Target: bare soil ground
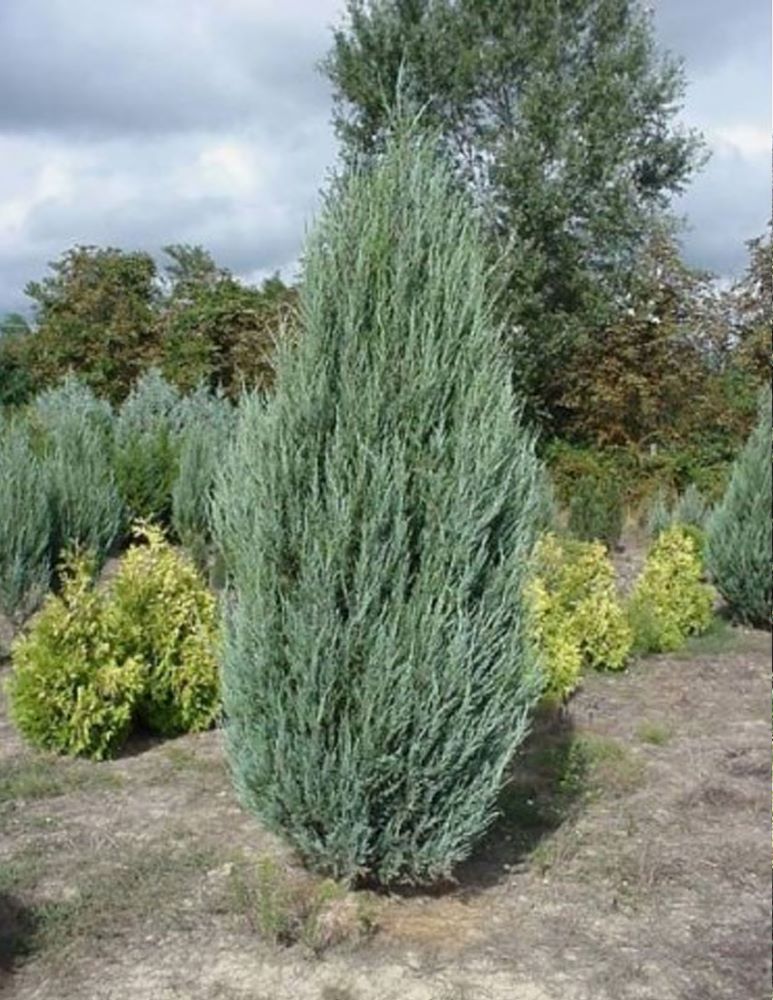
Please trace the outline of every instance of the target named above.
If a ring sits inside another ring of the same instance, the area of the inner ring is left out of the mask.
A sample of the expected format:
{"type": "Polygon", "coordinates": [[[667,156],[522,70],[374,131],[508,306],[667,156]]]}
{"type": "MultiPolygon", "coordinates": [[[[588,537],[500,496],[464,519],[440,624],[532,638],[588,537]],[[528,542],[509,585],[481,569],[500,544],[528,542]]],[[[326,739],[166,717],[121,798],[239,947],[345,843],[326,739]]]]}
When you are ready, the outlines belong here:
{"type": "Polygon", "coordinates": [[[21,743],[0,705],[0,993],[11,1000],[436,1000],[758,1000],[770,997],[770,653],[770,635],[725,628],[693,643],[683,654],[638,660],[625,674],[590,676],[564,717],[541,719],[515,767],[497,827],[452,884],[429,894],[342,894],[308,879],[290,852],[237,805],[226,773],[217,731],[163,742],[138,741],[117,761],[100,764],[62,760],[34,753],[21,743]]]}

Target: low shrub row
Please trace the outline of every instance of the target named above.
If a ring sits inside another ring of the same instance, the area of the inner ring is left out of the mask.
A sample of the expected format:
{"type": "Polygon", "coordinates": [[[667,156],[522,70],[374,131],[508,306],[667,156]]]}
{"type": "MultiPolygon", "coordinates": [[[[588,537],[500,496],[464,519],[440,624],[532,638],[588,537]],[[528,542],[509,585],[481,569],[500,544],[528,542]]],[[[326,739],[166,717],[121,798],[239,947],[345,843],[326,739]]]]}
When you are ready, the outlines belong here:
{"type": "Polygon", "coordinates": [[[8,685],[11,715],[23,735],[38,748],[99,759],[115,755],[135,724],[153,733],[168,736],[211,726],[219,707],[216,653],[217,628],[215,599],[191,562],[168,544],[157,527],[137,526],[137,543],[127,551],[111,581],[102,588],[95,584],[96,563],[92,555],[72,553],[63,560],[61,592],[49,596],[30,630],[16,641],[12,650],[13,669],[8,685]]]}
{"type": "Polygon", "coordinates": [[[631,630],[616,593],[614,571],[601,543],[562,538],[550,533],[538,541],[533,560],[533,576],[526,589],[531,632],[538,650],[546,680],[544,698],[550,702],[563,702],[578,685],[583,671],[588,668],[618,670],[625,666],[632,644],[631,630]]]}
{"type": "Polygon", "coordinates": [[[678,649],[690,635],[705,631],[711,623],[714,591],[705,581],[700,549],[692,528],[676,524],[662,533],[653,546],[629,601],[623,602],[616,591],[614,570],[602,544],[548,534],[538,541],[532,561],[532,577],[526,587],[526,601],[531,633],[544,674],[544,702],[560,705],[578,685],[586,669],[623,670],[632,652],[657,652],[678,649]]]}
{"type": "Polygon", "coordinates": [[[681,494],[692,484],[713,503],[720,499],[726,486],[734,456],[726,447],[662,447],[647,449],[617,446],[602,449],[556,440],[546,444],[544,456],[554,482],[559,502],[568,507],[578,481],[585,478],[620,484],[619,491],[625,508],[633,512],[648,502],[662,489],[670,495],[681,494]]]}
{"type": "Polygon", "coordinates": [[[629,602],[628,613],[633,629],[635,647],[641,652],[662,652],[675,650],[681,647],[689,635],[704,632],[711,623],[715,591],[706,583],[700,543],[691,527],[676,524],[662,532],[653,545],[629,602]]]}
{"type": "MultiPolygon", "coordinates": [[[[97,562],[91,554],[69,554],[63,563],[61,593],[50,596],[29,632],[13,648],[14,671],[10,685],[12,715],[23,734],[38,747],[101,759],[116,753],[134,723],[165,737],[210,726],[218,709],[218,686],[215,659],[215,599],[190,560],[171,547],[156,526],[140,525],[134,531],[138,543],[129,548],[106,587],[95,586],[97,562]]],[[[602,544],[545,534],[535,546],[526,590],[529,630],[544,677],[543,703],[562,704],[579,684],[585,670],[622,670],[633,652],[669,651],[679,648],[689,635],[705,631],[712,619],[713,588],[704,583],[700,548],[692,528],[676,525],[663,532],[654,543],[629,602],[623,603],[617,594],[614,570],[602,544]]]]}
{"type": "Polygon", "coordinates": [[[671,499],[668,491],[662,488],[658,490],[652,499],[647,514],[646,523],[647,533],[650,538],[655,539],[664,531],[676,524],[692,527],[697,533],[696,538],[702,540],[711,508],[709,504],[693,483],[683,493],[671,499]]]}
{"type": "MultiPolygon", "coordinates": [[[[630,613],[635,618],[640,649],[672,649],[682,643],[686,631],[680,616],[706,618],[706,595],[697,597],[696,582],[702,570],[695,567],[702,559],[733,620],[769,629],[773,612],[773,518],[771,514],[773,414],[771,410],[771,393],[769,388],[760,397],[757,424],[728,472],[729,483],[713,507],[708,497],[692,482],[680,493],[661,483],[649,500],[646,522],[647,532],[657,547],[630,613]],[[665,606],[671,605],[670,623],[666,623],[665,606]],[[694,599],[689,611],[681,607],[682,596],[688,604],[694,599]],[[667,580],[671,592],[663,596],[667,580]]],[[[566,448],[554,450],[554,473],[557,497],[569,508],[568,529],[580,540],[600,539],[610,550],[616,544],[622,523],[624,493],[617,488],[613,461],[592,456],[595,468],[589,472],[590,457],[566,448]]]]}
{"type": "Polygon", "coordinates": [[[184,397],[153,370],[139,381],[117,412],[73,377],[37,397],[28,408],[0,422],[0,611],[22,618],[34,608],[48,588],[63,552],[70,546],[89,551],[98,568],[117,544],[126,537],[129,524],[138,517],[163,525],[202,563],[208,555],[210,538],[208,512],[216,465],[232,428],[234,407],[221,396],[203,387],[184,397]]]}

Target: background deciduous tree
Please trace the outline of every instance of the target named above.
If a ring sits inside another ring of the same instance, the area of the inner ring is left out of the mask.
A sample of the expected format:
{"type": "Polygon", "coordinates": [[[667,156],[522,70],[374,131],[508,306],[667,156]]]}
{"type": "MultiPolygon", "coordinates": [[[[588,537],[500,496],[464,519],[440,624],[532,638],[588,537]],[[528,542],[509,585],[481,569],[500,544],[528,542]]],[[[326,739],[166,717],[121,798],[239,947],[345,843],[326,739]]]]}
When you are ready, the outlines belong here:
{"type": "Polygon", "coordinates": [[[263,391],[271,388],[274,373],[273,358],[276,338],[294,325],[296,292],[276,275],[265,280],[260,287],[247,286],[239,282],[226,270],[217,267],[211,257],[200,248],[168,247],[164,251],[172,257],[173,264],[167,268],[167,292],[159,317],[159,328],[162,342],[163,368],[167,376],[181,388],[187,390],[204,380],[212,386],[220,386],[231,396],[237,395],[243,384],[263,391]]]}
{"type": "Polygon", "coordinates": [[[655,232],[637,257],[635,275],[626,307],[615,322],[597,332],[578,348],[572,365],[564,374],[566,388],[562,403],[568,413],[567,432],[572,437],[603,446],[682,445],[712,432],[731,438],[729,449],[734,450],[732,436],[744,436],[754,415],[756,387],[750,378],[745,400],[735,391],[727,392],[737,362],[730,336],[731,301],[718,290],[709,274],[687,267],[681,259],[678,245],[667,229],[655,232]]]}
{"type": "Polygon", "coordinates": [[[466,0],[350,0],[323,67],[333,84],[336,100],[335,123],[346,156],[377,151],[389,127],[388,107],[397,90],[422,109],[427,126],[439,130],[462,180],[472,189],[487,218],[498,250],[507,249],[506,297],[516,377],[536,413],[560,430],[563,374],[585,332],[613,321],[629,283],[637,251],[671,195],[681,190],[700,161],[701,140],[677,127],[674,120],[686,87],[679,62],[657,50],[650,14],[638,0],[466,0]]]}
{"type": "Polygon", "coordinates": [[[243,385],[266,391],[273,381],[273,354],[276,337],[294,327],[296,292],[276,275],[265,280],[260,287],[245,285],[215,263],[210,253],[199,246],[171,245],[163,248],[168,262],[160,272],[150,253],[82,246],[70,249],[49,265],[51,274],[25,287],[34,304],[32,326],[22,316],[8,316],[0,328],[0,403],[22,404],[39,389],[51,386],[73,371],[99,395],[118,403],[125,398],[138,378],[152,368],[160,368],[177,387],[187,391],[203,381],[236,396],[243,385]]]}
{"type": "Polygon", "coordinates": [[[13,406],[23,404],[34,394],[37,384],[30,363],[31,345],[30,328],[25,318],[18,314],[9,314],[0,323],[0,406],[13,406]]]}
{"type": "Polygon", "coordinates": [[[745,274],[733,289],[736,309],[736,330],[738,338],[738,356],[741,367],[762,380],[769,381],[771,376],[771,321],[773,317],[773,278],[770,231],[770,226],[766,234],[748,241],[749,259],[745,274]]]}
{"type": "Polygon", "coordinates": [[[78,245],[49,265],[53,273],[38,282],[30,282],[24,291],[33,300],[36,325],[32,347],[33,366],[40,383],[50,384],[69,370],[76,372],[100,395],[115,400],[124,398],[134,380],[157,357],[158,345],[153,309],[157,296],[155,263],[148,253],[78,245]]]}

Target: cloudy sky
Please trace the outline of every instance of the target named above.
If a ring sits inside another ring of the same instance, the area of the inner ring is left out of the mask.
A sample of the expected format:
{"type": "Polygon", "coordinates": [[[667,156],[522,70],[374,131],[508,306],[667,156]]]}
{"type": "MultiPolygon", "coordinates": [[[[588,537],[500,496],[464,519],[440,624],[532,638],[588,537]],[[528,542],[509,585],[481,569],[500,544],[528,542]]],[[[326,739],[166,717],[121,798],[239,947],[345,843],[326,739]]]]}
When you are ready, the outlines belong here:
{"type": "MultiPolygon", "coordinates": [[[[331,96],[315,65],[328,48],[330,27],[338,18],[341,0],[71,0],[0,0],[0,312],[24,307],[23,284],[44,274],[47,262],[77,243],[148,249],[155,254],[163,243],[201,243],[238,275],[255,280],[278,269],[289,279],[327,172],[335,163],[335,145],[329,124],[331,96]]],[[[689,260],[725,276],[740,272],[745,261],[744,240],[761,233],[770,214],[770,12],[767,0],[655,0],[657,25],[663,44],[684,57],[690,86],[682,120],[703,130],[713,154],[709,165],[676,207],[691,225],[685,240],[689,260]]]]}

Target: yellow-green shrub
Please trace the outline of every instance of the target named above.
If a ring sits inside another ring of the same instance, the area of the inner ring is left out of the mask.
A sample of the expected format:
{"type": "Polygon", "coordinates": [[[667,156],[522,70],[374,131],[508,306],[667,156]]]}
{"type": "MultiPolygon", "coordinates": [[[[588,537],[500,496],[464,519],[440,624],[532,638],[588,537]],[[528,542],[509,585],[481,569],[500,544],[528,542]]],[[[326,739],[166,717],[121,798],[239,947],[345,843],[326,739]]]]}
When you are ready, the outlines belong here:
{"type": "Polygon", "coordinates": [[[705,631],[711,622],[714,589],[703,582],[703,570],[699,542],[694,531],[682,525],[675,525],[660,534],[647,557],[644,568],[629,602],[629,619],[633,626],[636,648],[642,651],[668,651],[677,649],[684,643],[688,635],[705,631]]]}
{"type": "Polygon", "coordinates": [[[91,556],[73,555],[64,562],[62,595],[50,597],[29,631],[13,646],[13,670],[9,685],[11,714],[23,735],[33,744],[44,749],[101,759],[117,753],[135,721],[164,736],[211,726],[218,711],[218,681],[215,657],[216,625],[215,600],[191,562],[172,548],[157,528],[140,526],[135,533],[146,543],[132,547],[123,558],[111,584],[99,590],[93,585],[95,563],[91,556]]]}
{"type": "Polygon", "coordinates": [[[144,688],[144,670],[139,660],[127,657],[115,641],[105,596],[93,587],[93,562],[87,556],[70,556],[63,564],[61,594],[49,597],[29,633],[18,639],[13,648],[13,672],[9,682],[11,716],[22,733],[31,743],[43,749],[101,759],[113,755],[121,746],[129,731],[135,706],[144,688]]]}
{"type": "Polygon", "coordinates": [[[219,708],[217,666],[215,656],[217,631],[215,599],[191,561],[167,543],[158,527],[140,525],[135,530],[136,537],[145,543],[132,547],[123,558],[111,588],[110,611],[117,639],[126,655],[142,662],[145,674],[145,688],[138,706],[138,718],[153,731],[166,736],[208,728],[214,721],[219,708]]]}
{"type": "Polygon", "coordinates": [[[545,698],[550,701],[563,701],[578,685],[584,668],[620,670],[625,666],[632,644],[632,633],[615,590],[614,571],[602,543],[560,538],[551,533],[541,538],[534,551],[532,577],[526,588],[531,633],[541,661],[546,680],[545,698]]]}

